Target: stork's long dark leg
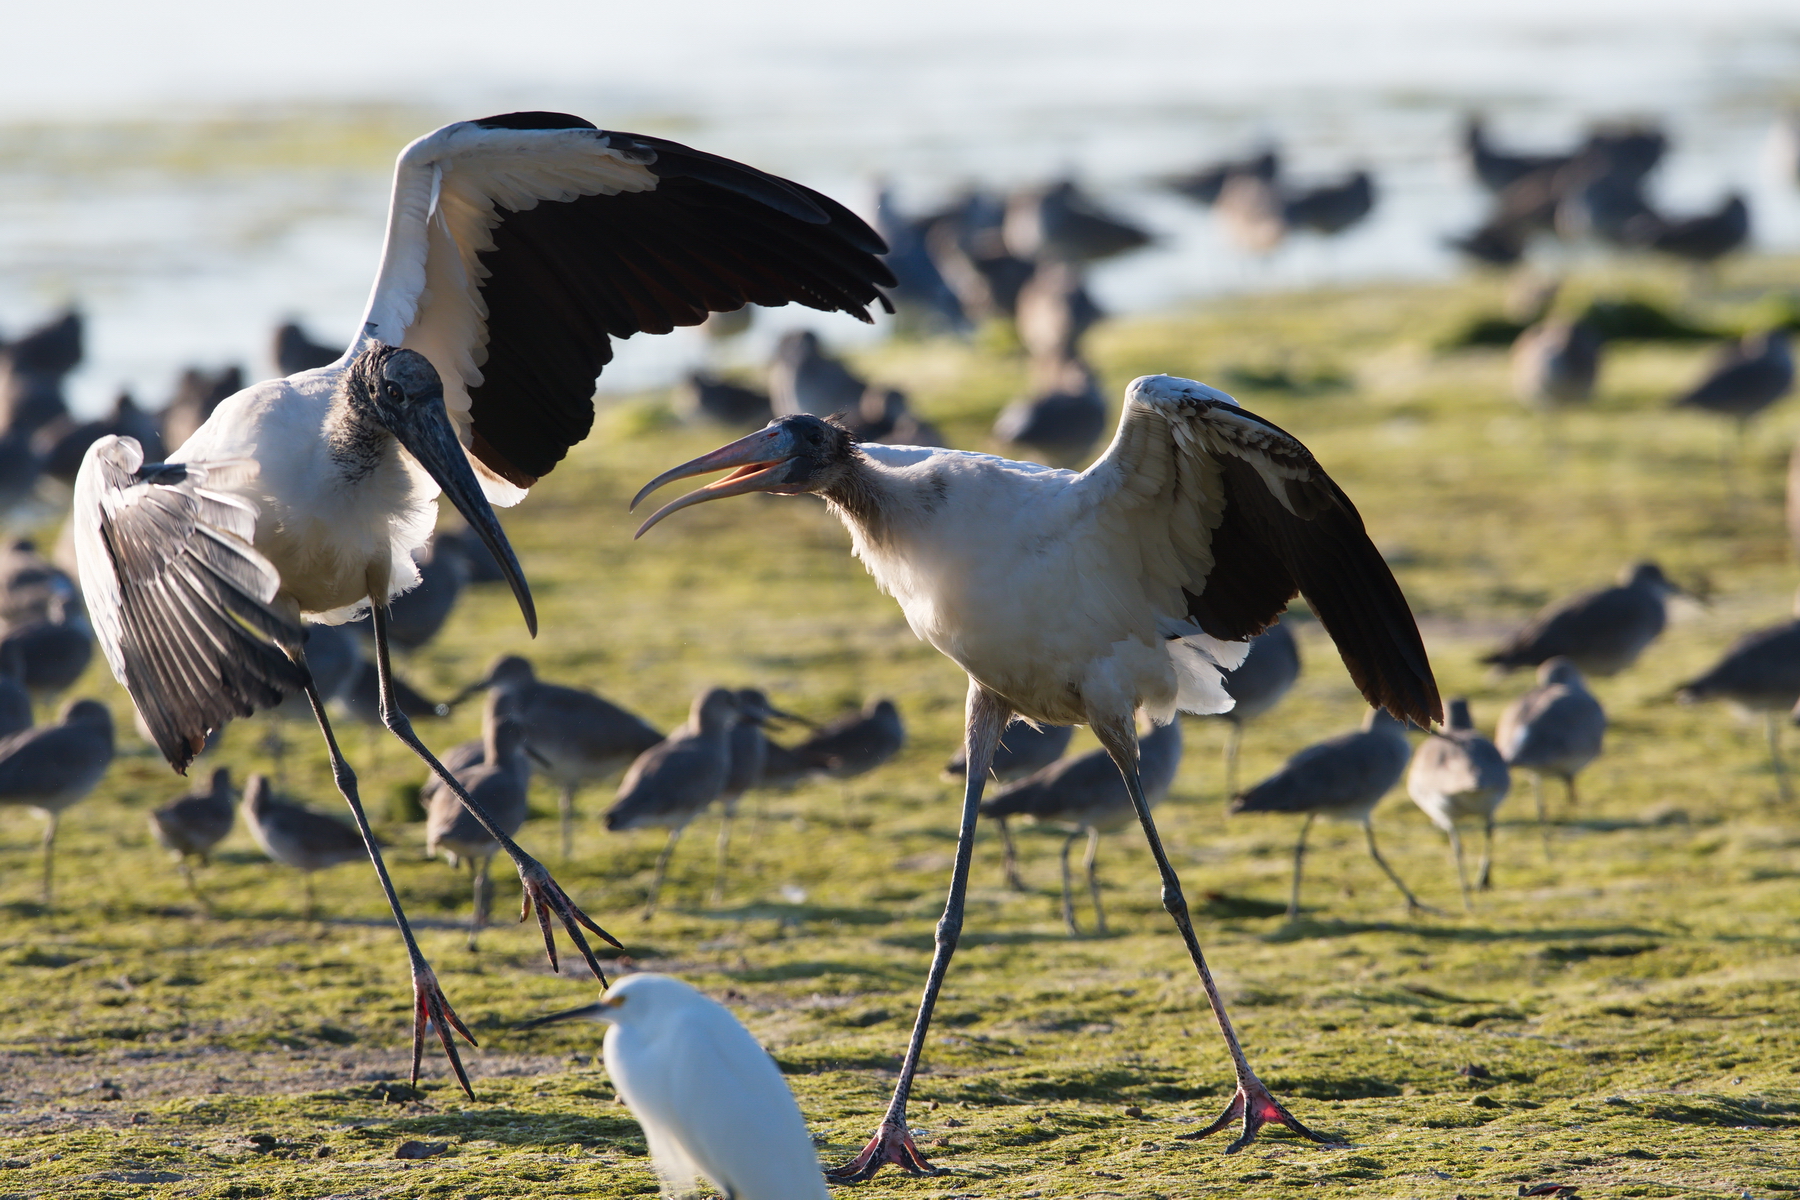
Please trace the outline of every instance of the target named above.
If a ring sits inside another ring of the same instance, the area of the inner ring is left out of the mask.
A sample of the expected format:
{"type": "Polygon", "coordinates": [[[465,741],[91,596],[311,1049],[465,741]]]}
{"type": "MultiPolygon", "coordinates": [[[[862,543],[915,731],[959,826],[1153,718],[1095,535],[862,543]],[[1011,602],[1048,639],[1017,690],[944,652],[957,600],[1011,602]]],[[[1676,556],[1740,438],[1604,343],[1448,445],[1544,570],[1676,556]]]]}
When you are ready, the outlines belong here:
{"type": "Polygon", "coordinates": [[[1293,922],[1298,917],[1306,839],[1317,814],[1309,813],[1303,823],[1294,852],[1294,866],[1289,905],[1286,916],[1286,921],[1293,922]]]}
{"type": "Polygon", "coordinates": [[[933,1169],[912,1141],[907,1121],[907,1104],[935,1004],[961,931],[966,890],[981,796],[1001,732],[1012,715],[1007,703],[971,680],[967,703],[965,794],[952,879],[944,912],[937,925],[934,952],[924,992],[891,1102],[874,1137],[854,1160],[826,1173],[832,1182],[855,1182],[872,1178],[883,1164],[892,1164],[912,1175],[929,1174],[933,1169]]]}
{"type": "Polygon", "coordinates": [[[1191,1140],[1215,1133],[1241,1118],[1244,1132],[1227,1147],[1227,1153],[1235,1153],[1251,1143],[1264,1124],[1280,1124],[1313,1141],[1325,1144],[1328,1140],[1303,1125],[1276,1100],[1250,1067],[1202,953],[1179,879],[1162,844],[1141,785],[1136,734],[1129,722],[1096,721],[1090,726],[1119,768],[1161,876],[1163,904],[1182,935],[1234,1064],[1237,1086],[1233,1098],[1219,1118],[1203,1129],[1180,1137],[1191,1140]]]}
{"type": "Polygon", "coordinates": [[[552,912],[560,920],[597,979],[604,985],[607,979],[581,930],[584,926],[618,949],[624,946],[578,908],[537,860],[523,851],[469,795],[466,790],[418,738],[395,696],[388,638],[389,613],[385,604],[372,605],[372,624],[376,650],[381,715],[385,726],[417,755],[457,797],[488,834],[513,861],[519,873],[522,889],[521,923],[535,910],[553,970],[560,970],[550,920],[552,912]]]}
{"type": "Polygon", "coordinates": [[[478,1044],[454,1012],[419,947],[402,908],[360,800],[357,779],[338,746],[318,690],[309,673],[304,689],[328,748],[335,782],[350,808],[404,942],[411,967],[414,992],[414,1021],[411,1081],[416,1086],[422,1055],[423,1039],[428,1026],[436,1032],[464,1092],[473,1099],[472,1088],[453,1039],[452,1030],[473,1045],[478,1044]]]}
{"type": "Polygon", "coordinates": [[[1072,884],[1069,860],[1070,852],[1074,843],[1081,835],[1081,831],[1077,830],[1066,837],[1061,850],[1062,915],[1067,931],[1071,937],[1079,937],[1081,932],[1074,910],[1072,895],[1072,884]]]}

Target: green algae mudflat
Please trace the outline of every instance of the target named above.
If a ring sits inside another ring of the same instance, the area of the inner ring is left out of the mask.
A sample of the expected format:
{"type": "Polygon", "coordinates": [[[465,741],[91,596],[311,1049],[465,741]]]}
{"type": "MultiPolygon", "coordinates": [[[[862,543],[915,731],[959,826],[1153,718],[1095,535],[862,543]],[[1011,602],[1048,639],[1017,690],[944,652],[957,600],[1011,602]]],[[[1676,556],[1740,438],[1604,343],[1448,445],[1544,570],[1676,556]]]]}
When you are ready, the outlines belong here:
{"type": "MultiPolygon", "coordinates": [[[[1545,600],[1605,581],[1628,559],[1651,556],[1709,603],[1687,606],[1637,668],[1594,686],[1614,723],[1574,813],[1557,808],[1546,862],[1522,780],[1502,811],[1494,887],[1469,915],[1411,921],[1348,827],[1315,833],[1303,919],[1283,923],[1292,823],[1223,814],[1220,723],[1191,722],[1186,763],[1160,817],[1254,1064],[1303,1120],[1349,1145],[1322,1150],[1276,1134],[1229,1158],[1222,1139],[1186,1140],[1223,1103],[1230,1074],[1140,844],[1118,837],[1104,848],[1111,937],[1069,941],[1058,918],[1054,838],[1022,834],[1025,896],[1004,890],[995,840],[978,848],[967,929],[930,1044],[913,1114],[943,1175],[922,1181],[886,1173],[862,1191],[931,1200],[963,1196],[1513,1196],[1523,1183],[1577,1183],[1594,1196],[1783,1195],[1800,1191],[1800,809],[1780,804],[1756,729],[1719,707],[1681,708],[1671,693],[1743,630],[1786,618],[1799,577],[1780,517],[1786,458],[1800,424],[1791,400],[1754,428],[1736,502],[1718,468],[1729,430],[1664,408],[1707,353],[1691,343],[1615,345],[1595,405],[1548,423],[1510,399],[1502,353],[1435,349],[1459,323],[1500,306],[1496,281],[1229,299],[1101,327],[1092,344],[1112,395],[1132,376],[1158,370],[1216,381],[1306,441],[1355,500],[1416,607],[1446,695],[1468,694],[1485,729],[1526,680],[1487,677],[1476,655],[1545,600]]],[[[405,795],[424,775],[393,741],[348,732],[345,744],[385,822],[397,882],[452,999],[483,1046],[468,1057],[479,1099],[465,1101],[432,1057],[418,1094],[406,1089],[406,962],[367,870],[349,865],[324,878],[321,923],[299,922],[299,879],[263,861],[240,828],[202,878],[215,914],[203,920],[151,838],[144,815],[184,786],[132,738],[100,793],[65,815],[56,910],[35,904],[36,820],[0,810],[0,1196],[220,1197],[633,1195],[656,1190],[642,1140],[597,1063],[598,1027],[512,1031],[517,1020],[592,999],[592,981],[548,972],[533,927],[495,927],[477,959],[462,947],[463,876],[424,856],[405,795]],[[396,1159],[408,1140],[442,1153],[396,1159]]],[[[962,677],[914,637],[846,552],[847,538],[811,499],[705,506],[634,544],[625,501],[648,476],[717,443],[717,431],[679,428],[657,395],[603,413],[596,435],[505,520],[537,593],[545,636],[530,643],[504,590],[475,593],[404,673],[440,696],[471,680],[501,651],[532,654],[545,677],[588,685],[668,727],[701,685],[762,686],[778,704],[822,719],[875,693],[895,696],[911,727],[908,749],[878,774],[747,799],[726,902],[710,907],[711,859],[698,842],[674,860],[664,907],[648,925],[636,920],[660,835],[609,835],[586,819],[558,879],[648,967],[680,975],[731,1004],[785,1068],[828,1160],[849,1157],[877,1119],[912,1015],[954,842],[955,790],[937,774],[960,729],[962,677]]],[[[996,333],[967,346],[898,340],[859,358],[968,447],[1024,382],[1023,366],[996,333]]],[[[1357,724],[1360,702],[1317,625],[1297,621],[1307,668],[1294,694],[1246,737],[1241,771],[1250,782],[1304,744],[1357,724]]],[[[1684,300],[1684,279],[1646,271],[1577,277],[1569,295],[1639,295],[1719,327],[1745,327],[1769,311],[1768,289],[1800,287],[1800,262],[1742,262],[1710,292],[1684,300]]],[[[1456,907],[1443,838],[1398,794],[1376,812],[1385,853],[1426,902],[1456,907]]],[[[305,730],[289,728],[286,790],[322,808],[334,805],[325,760],[305,730]]],[[[271,766],[258,726],[230,730],[218,758],[242,775],[271,766]]],[[[555,796],[540,782],[521,841],[555,863],[555,796]]],[[[473,734],[474,709],[421,729],[439,749],[473,734]]],[[[79,689],[128,712],[99,663],[79,689]]]]}

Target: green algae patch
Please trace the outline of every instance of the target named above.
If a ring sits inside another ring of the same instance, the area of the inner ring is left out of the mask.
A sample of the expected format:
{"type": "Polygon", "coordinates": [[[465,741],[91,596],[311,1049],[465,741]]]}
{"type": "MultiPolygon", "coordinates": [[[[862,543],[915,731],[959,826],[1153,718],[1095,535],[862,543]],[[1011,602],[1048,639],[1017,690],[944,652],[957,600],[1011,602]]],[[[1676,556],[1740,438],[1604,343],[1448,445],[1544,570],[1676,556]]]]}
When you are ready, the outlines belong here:
{"type": "MultiPolygon", "coordinates": [[[[1433,347],[1459,319],[1500,309],[1497,283],[1249,296],[1101,326],[1092,343],[1109,390],[1150,370],[1242,381],[1244,402],[1302,437],[1352,496],[1414,605],[1445,694],[1467,694],[1484,729],[1525,679],[1491,677],[1477,656],[1546,600],[1604,582],[1628,559],[1649,555],[1709,602],[1678,607],[1665,637],[1632,671],[1594,685],[1614,724],[1573,809],[1556,794],[1540,833],[1523,778],[1499,815],[1494,886],[1463,914],[1443,838],[1399,795],[1375,813],[1385,855],[1421,897],[1448,915],[1410,918],[1350,827],[1314,829],[1299,920],[1285,921],[1295,820],[1224,814],[1221,722],[1189,721],[1183,771],[1157,814],[1252,1064],[1327,1147],[1275,1131],[1228,1157],[1225,1134],[1197,1138],[1231,1094],[1230,1068],[1136,837],[1109,835],[1100,853],[1110,936],[1066,938],[1059,916],[1057,838],[1020,831],[1023,894],[1004,888],[995,839],[978,844],[965,927],[909,1113],[937,1177],[882,1176],[857,1190],[878,1197],[1508,1196],[1551,1182],[1594,1196],[1800,1195],[1800,809],[1782,799],[1757,730],[1722,708],[1677,706],[1671,695],[1743,630],[1788,618],[1794,575],[1781,517],[1782,472],[1800,420],[1784,405],[1751,428],[1734,497],[1719,471],[1729,432],[1665,403],[1704,363],[1705,346],[1633,341],[1614,348],[1594,404],[1548,422],[1511,401],[1503,355],[1433,347]]],[[[379,807],[394,878],[450,999],[481,1045],[465,1050],[477,1097],[457,1090],[434,1043],[411,1087],[406,960],[367,870],[348,866],[321,877],[320,919],[302,922],[299,879],[266,862],[239,829],[200,877],[206,914],[152,842],[144,814],[184,786],[128,734],[109,780],[62,823],[56,905],[36,904],[36,818],[0,809],[0,1197],[641,1196],[657,1191],[641,1135],[601,1067],[599,1025],[516,1029],[521,1020],[592,1001],[599,985],[569,962],[549,972],[535,928],[510,924],[506,872],[478,955],[466,950],[467,876],[425,858],[412,793],[424,774],[393,741],[347,731],[344,745],[379,807]]],[[[762,686],[779,705],[823,720],[873,694],[895,697],[909,725],[907,749],[874,775],[745,799],[724,900],[715,904],[708,824],[681,844],[656,919],[638,919],[662,837],[602,831],[603,788],[580,795],[573,856],[558,862],[555,818],[529,820],[520,838],[626,947],[608,967],[675,972],[730,1005],[777,1058],[828,1162],[854,1154],[886,1104],[923,980],[950,862],[958,794],[938,773],[959,737],[964,681],[873,588],[836,523],[810,501],[737,501],[692,509],[635,544],[626,502],[648,476],[720,443],[720,431],[675,426],[662,395],[620,404],[506,522],[538,599],[544,636],[529,640],[504,589],[474,588],[441,637],[401,666],[429,694],[452,694],[501,652],[533,655],[544,677],[587,685],[669,728],[703,685],[762,686]]],[[[992,331],[972,344],[902,339],[858,355],[964,446],[981,447],[994,414],[1027,384],[1015,340],[992,331]]],[[[1239,770],[1248,783],[1304,745],[1357,724],[1362,705],[1318,624],[1295,614],[1306,670],[1291,697],[1248,731],[1239,770]]],[[[1742,328],[1768,286],[1800,278],[1794,261],[1737,263],[1713,298],[1683,300],[1678,275],[1635,271],[1574,280],[1571,302],[1642,297],[1696,328],[1742,328]]],[[[324,809],[336,805],[326,761],[304,729],[288,728],[283,788],[324,809]]],[[[217,757],[242,775],[274,767],[260,726],[230,728],[217,757]]],[[[439,750],[474,734],[475,712],[420,724],[439,750]]],[[[79,689],[129,712],[99,663],[79,689]]],[[[540,783],[533,811],[555,813],[555,795],[540,783]]]]}

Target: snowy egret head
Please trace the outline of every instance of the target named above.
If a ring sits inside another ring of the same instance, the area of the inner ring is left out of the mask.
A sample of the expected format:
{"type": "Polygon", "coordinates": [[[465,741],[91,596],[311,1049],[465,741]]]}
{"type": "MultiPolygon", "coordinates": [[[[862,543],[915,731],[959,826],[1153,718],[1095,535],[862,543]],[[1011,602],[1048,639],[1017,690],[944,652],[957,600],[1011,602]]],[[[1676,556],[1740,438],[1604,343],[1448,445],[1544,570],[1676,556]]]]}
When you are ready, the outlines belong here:
{"type": "Polygon", "coordinates": [[[733,473],[665,505],[645,521],[634,536],[640,536],[672,512],[705,501],[759,491],[783,494],[824,493],[849,476],[856,454],[854,440],[848,428],[806,413],[781,417],[755,433],[666,472],[644,486],[632,502],[633,509],[650,493],[671,482],[734,467],[733,473]]]}
{"type": "Polygon", "coordinates": [[[644,1130],[654,1164],[669,1194],[687,1193],[699,1177],[733,1200],[827,1200],[824,1178],[798,1106],[772,1058],[728,1010],[679,979],[642,972],[619,979],[597,1003],[525,1022],[521,1029],[578,1018],[609,1023],[603,1057],[616,1089],[644,1130]]]}

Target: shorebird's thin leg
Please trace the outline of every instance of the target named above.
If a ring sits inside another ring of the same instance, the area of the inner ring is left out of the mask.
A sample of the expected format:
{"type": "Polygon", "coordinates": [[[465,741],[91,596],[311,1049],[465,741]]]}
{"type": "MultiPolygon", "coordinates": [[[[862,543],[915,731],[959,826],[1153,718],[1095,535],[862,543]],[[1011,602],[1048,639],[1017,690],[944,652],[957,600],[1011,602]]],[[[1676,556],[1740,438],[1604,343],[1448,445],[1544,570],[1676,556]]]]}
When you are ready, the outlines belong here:
{"type": "Polygon", "coordinates": [[[571,857],[573,809],[575,790],[574,784],[565,784],[561,789],[559,795],[559,815],[561,831],[561,845],[562,857],[565,862],[571,857]]]}
{"type": "Polygon", "coordinates": [[[708,901],[711,906],[723,904],[726,887],[729,848],[733,821],[738,798],[732,797],[726,800],[722,808],[721,822],[716,845],[716,860],[714,885],[708,901]]]}
{"type": "Polygon", "coordinates": [[[1780,798],[1784,803],[1792,799],[1785,762],[1781,751],[1779,726],[1781,714],[1772,711],[1765,714],[1766,733],[1771,760],[1780,798]]]}
{"type": "Polygon", "coordinates": [[[478,951],[478,932],[483,927],[485,917],[484,904],[485,899],[484,888],[486,868],[491,859],[484,857],[479,865],[474,857],[467,857],[467,862],[471,881],[472,901],[472,910],[467,942],[468,948],[472,953],[478,951]]]}
{"type": "Polygon", "coordinates": [[[395,696],[389,649],[389,612],[385,603],[372,605],[372,625],[376,650],[381,714],[384,726],[409,747],[460,800],[466,809],[510,857],[518,870],[522,888],[521,923],[535,911],[553,970],[560,970],[550,921],[553,913],[561,922],[598,980],[604,985],[607,978],[582,932],[583,925],[616,948],[623,949],[622,943],[592,921],[570,899],[540,862],[522,850],[470,796],[462,785],[420,741],[395,696]]]}
{"type": "Polygon", "coordinates": [[[1229,721],[1230,729],[1228,733],[1224,756],[1225,795],[1228,799],[1236,793],[1237,766],[1243,733],[1242,724],[1237,721],[1229,721]]]}
{"type": "Polygon", "coordinates": [[[1026,890],[1018,871],[1015,841],[1011,832],[1009,822],[1005,816],[1001,816],[996,819],[1003,846],[1003,868],[1006,886],[1011,890],[1021,892],[1026,890]]]}
{"type": "Polygon", "coordinates": [[[1303,823],[1294,852],[1294,868],[1289,905],[1286,917],[1287,921],[1292,922],[1297,919],[1300,909],[1301,885],[1306,839],[1317,814],[1309,813],[1303,823]]]}
{"type": "MultiPolygon", "coordinates": [[[[478,1044],[454,1012],[419,947],[402,908],[360,800],[357,777],[341,753],[316,686],[308,672],[304,689],[328,749],[336,785],[350,808],[404,942],[410,962],[414,993],[414,1020],[411,1083],[416,1086],[426,1029],[435,1030],[464,1092],[473,1099],[472,1088],[453,1039],[453,1030],[473,1045],[478,1044]]],[[[309,917],[312,877],[308,872],[309,917]]],[[[297,656],[304,667],[304,657],[297,656]]]]}
{"type": "Polygon", "coordinates": [[[42,903],[45,909],[51,907],[53,892],[54,843],[59,823],[59,814],[53,810],[46,810],[47,821],[42,840],[42,903]]]}
{"type": "Polygon", "coordinates": [[[1540,771],[1531,772],[1538,827],[1540,834],[1546,863],[1552,862],[1553,858],[1543,776],[1540,771]]]}
{"type": "Polygon", "coordinates": [[[1095,912],[1097,936],[1106,936],[1107,930],[1096,871],[1100,832],[1097,828],[1090,827],[1088,843],[1084,862],[1090,895],[1095,912]]]}
{"type": "Polygon", "coordinates": [[[953,872],[945,909],[936,929],[934,953],[923,995],[892,1099],[875,1135],[854,1160],[825,1174],[833,1182],[856,1182],[872,1178],[883,1164],[892,1164],[913,1175],[931,1174],[933,1169],[914,1144],[907,1122],[907,1105],[935,1004],[961,931],[965,895],[982,792],[1002,730],[1012,715],[1005,701],[971,680],[966,707],[965,760],[965,793],[953,872]]]}
{"type": "Polygon", "coordinates": [[[1477,888],[1481,891],[1491,890],[1491,874],[1493,842],[1495,823],[1491,812],[1485,821],[1483,851],[1479,867],[1477,888]]]}
{"type": "Polygon", "coordinates": [[[1443,915],[1440,910],[1419,902],[1407,886],[1387,862],[1378,850],[1371,822],[1365,817],[1363,822],[1368,848],[1372,858],[1402,893],[1407,901],[1409,914],[1418,911],[1423,911],[1438,915],[1443,915]]]}
{"type": "Polygon", "coordinates": [[[1272,1095],[1250,1067],[1199,945],[1181,884],[1159,837],[1139,775],[1138,745],[1135,732],[1128,718],[1125,722],[1094,720],[1089,724],[1119,768],[1161,876],[1163,905],[1175,922],[1196,969],[1234,1065],[1237,1083],[1233,1098],[1219,1118],[1201,1130],[1178,1136],[1190,1141],[1223,1129],[1241,1117],[1244,1132],[1226,1148],[1232,1154],[1250,1144],[1264,1124],[1280,1124],[1315,1142],[1329,1143],[1292,1116],[1272,1095]]]}
{"type": "Polygon", "coordinates": [[[1062,915],[1067,931],[1071,937],[1079,937],[1081,931],[1074,911],[1069,860],[1070,852],[1074,843],[1081,835],[1081,831],[1077,830],[1066,837],[1061,850],[1062,915]]]}
{"type": "Polygon", "coordinates": [[[1459,834],[1453,822],[1447,831],[1456,869],[1465,912],[1472,911],[1470,891],[1466,877],[1463,852],[1459,834]]]}
{"type": "Polygon", "coordinates": [[[665,877],[667,868],[679,839],[685,828],[685,823],[673,827],[663,849],[657,858],[645,907],[641,915],[642,920],[647,921],[652,918],[665,877]]]}
{"type": "Polygon", "coordinates": [[[313,871],[305,871],[303,875],[305,896],[304,922],[310,926],[317,919],[316,890],[313,871]]]}

